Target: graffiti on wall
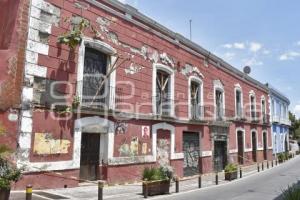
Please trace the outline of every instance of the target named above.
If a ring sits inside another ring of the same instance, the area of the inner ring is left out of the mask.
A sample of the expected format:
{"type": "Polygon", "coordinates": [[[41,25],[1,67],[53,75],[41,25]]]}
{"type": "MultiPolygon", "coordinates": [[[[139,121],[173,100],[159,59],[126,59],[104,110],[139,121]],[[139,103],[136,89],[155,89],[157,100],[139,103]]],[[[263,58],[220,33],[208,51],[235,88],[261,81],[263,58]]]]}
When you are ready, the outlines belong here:
{"type": "Polygon", "coordinates": [[[139,151],[139,142],[138,137],[132,137],[131,142],[130,140],[130,144],[126,143],[126,141],[120,146],[118,150],[121,157],[128,157],[137,156],[139,151]]]}
{"type": "Polygon", "coordinates": [[[147,145],[148,147],[147,143],[143,143],[142,146],[142,154],[145,155],[147,154],[147,145]]]}
{"type": "Polygon", "coordinates": [[[69,140],[63,139],[54,139],[52,134],[50,133],[35,133],[34,146],[34,153],[40,155],[62,154],[67,154],[71,143],[69,140]]]}
{"type": "Polygon", "coordinates": [[[198,166],[200,154],[199,147],[199,145],[198,145],[193,142],[185,142],[184,145],[184,168],[197,168],[198,166]]]}
{"type": "Polygon", "coordinates": [[[118,134],[125,134],[127,132],[128,124],[123,122],[116,122],[115,125],[115,133],[118,134]]]}
{"type": "Polygon", "coordinates": [[[162,166],[168,166],[169,164],[170,145],[169,140],[167,139],[158,139],[157,142],[157,160],[161,167],[162,166]]]}

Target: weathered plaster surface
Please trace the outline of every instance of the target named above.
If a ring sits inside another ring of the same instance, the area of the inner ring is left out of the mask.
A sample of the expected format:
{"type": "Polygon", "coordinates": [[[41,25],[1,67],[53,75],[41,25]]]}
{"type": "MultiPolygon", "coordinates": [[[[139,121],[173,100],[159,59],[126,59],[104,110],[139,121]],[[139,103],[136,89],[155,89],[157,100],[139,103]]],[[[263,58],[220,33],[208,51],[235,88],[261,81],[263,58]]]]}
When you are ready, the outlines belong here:
{"type": "Polygon", "coordinates": [[[34,153],[40,155],[62,154],[65,154],[69,152],[69,148],[71,144],[72,143],[68,140],[64,139],[54,139],[51,133],[35,133],[34,145],[33,150],[34,153]]]}

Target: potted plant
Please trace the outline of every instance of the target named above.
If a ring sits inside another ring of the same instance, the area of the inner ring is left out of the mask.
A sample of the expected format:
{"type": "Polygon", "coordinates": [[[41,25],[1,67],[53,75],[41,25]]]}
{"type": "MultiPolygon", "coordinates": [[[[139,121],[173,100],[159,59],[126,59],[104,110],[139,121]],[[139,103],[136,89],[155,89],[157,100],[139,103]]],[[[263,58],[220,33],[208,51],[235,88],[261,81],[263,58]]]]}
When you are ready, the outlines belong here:
{"type": "Polygon", "coordinates": [[[147,196],[150,196],[164,194],[169,194],[170,182],[173,177],[173,170],[171,166],[166,166],[168,167],[157,167],[145,168],[143,172],[143,178],[142,176],[143,182],[143,195],[144,193],[144,196],[147,191],[147,196]]]}
{"type": "Polygon", "coordinates": [[[227,164],[225,168],[225,180],[229,180],[230,181],[236,179],[237,179],[238,173],[238,166],[236,164],[230,163],[231,164],[227,164]]]}
{"type": "Polygon", "coordinates": [[[279,163],[282,163],[285,159],[285,154],[281,153],[280,152],[277,156],[279,163]]]}
{"type": "Polygon", "coordinates": [[[21,175],[21,171],[11,164],[8,160],[0,158],[0,199],[3,200],[8,200],[10,195],[11,184],[19,180],[21,175]]]}
{"type": "MultiPolygon", "coordinates": [[[[11,161],[10,157],[12,150],[4,144],[0,144],[0,200],[8,200],[10,195],[11,184],[19,180],[21,176],[21,170],[16,168],[16,167],[11,161]]],[[[0,136],[4,134],[4,130],[1,123],[0,124],[0,136]]]]}

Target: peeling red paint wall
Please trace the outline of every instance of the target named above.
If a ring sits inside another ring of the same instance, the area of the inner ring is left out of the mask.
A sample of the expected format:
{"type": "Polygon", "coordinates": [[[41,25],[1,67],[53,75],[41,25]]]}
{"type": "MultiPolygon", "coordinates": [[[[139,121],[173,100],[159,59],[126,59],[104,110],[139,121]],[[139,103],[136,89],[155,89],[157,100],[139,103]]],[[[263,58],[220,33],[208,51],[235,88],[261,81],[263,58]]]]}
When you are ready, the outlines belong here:
{"type": "MultiPolygon", "coordinates": [[[[175,64],[175,102],[181,102],[188,103],[188,78],[181,73],[181,68],[187,63],[197,67],[203,75],[204,103],[213,104],[213,81],[217,79],[224,83],[226,109],[234,111],[235,107],[234,85],[239,83],[243,90],[243,97],[244,105],[249,103],[249,93],[252,89],[256,94],[257,110],[260,110],[259,104],[262,94],[268,99],[268,92],[247,81],[238,78],[222,68],[211,63],[206,67],[203,58],[196,56],[181,48],[154,34],[149,30],[143,29],[117,16],[110,14],[106,11],[82,1],[86,9],[79,9],[74,0],[46,0],[61,9],[60,21],[57,26],[52,25],[48,40],[49,50],[48,55],[39,54],[37,64],[47,68],[46,78],[53,80],[69,82],[73,87],[59,87],[64,94],[69,94],[66,100],[70,105],[76,92],[78,67],[78,47],[72,53],[67,45],[57,44],[57,37],[70,29],[70,24],[62,19],[78,15],[90,20],[91,24],[99,29],[103,29],[102,36],[98,39],[110,45],[117,50],[119,56],[132,58],[124,63],[117,69],[116,81],[117,109],[124,111],[128,109],[128,105],[134,105],[131,111],[135,113],[146,114],[152,113],[152,87],[153,63],[148,56],[141,55],[141,48],[146,47],[149,55],[156,51],[160,54],[164,53],[173,59],[175,64]],[[137,73],[128,73],[131,65],[140,66],[137,73]],[[109,34],[116,34],[117,41],[111,39],[109,34]],[[103,28],[103,20],[110,25],[103,28]],[[129,81],[132,85],[123,84],[125,81],[129,81]],[[132,96],[126,100],[125,96],[132,96]],[[121,80],[123,83],[118,84],[121,80]]],[[[54,120],[48,110],[40,109],[33,109],[33,118],[32,148],[34,146],[34,133],[52,133],[54,138],[59,139],[63,138],[69,140],[73,143],[74,123],[75,119],[61,120],[54,120]]],[[[147,144],[147,155],[151,155],[152,141],[151,135],[145,138],[142,137],[142,126],[149,126],[151,131],[151,126],[162,121],[155,120],[131,120],[125,121],[120,121],[127,124],[126,131],[122,133],[116,133],[114,139],[114,147],[113,156],[122,157],[120,149],[123,144],[130,146],[133,138],[138,138],[138,150],[137,155],[143,155],[142,144],[147,144]]],[[[183,131],[198,132],[202,151],[211,151],[213,147],[210,129],[207,123],[196,125],[189,125],[178,122],[167,122],[175,126],[175,153],[182,153],[183,131]]],[[[105,171],[104,175],[109,182],[122,182],[130,180],[140,180],[142,171],[145,166],[155,165],[155,162],[145,164],[134,164],[99,167],[99,171],[105,171]]],[[[258,134],[258,141],[262,143],[262,130],[266,129],[270,133],[270,128],[261,124],[239,123],[233,122],[229,128],[229,140],[228,149],[237,149],[236,138],[236,128],[241,127],[246,130],[246,147],[249,148],[251,129],[256,127],[258,134]]],[[[35,155],[31,149],[30,161],[35,162],[65,161],[73,158],[73,144],[66,154],[52,155],[35,155]]],[[[199,158],[200,172],[207,173],[213,170],[213,157],[209,155],[199,158]]],[[[188,119],[188,105],[180,105],[175,108],[175,114],[179,119],[188,119]]],[[[171,165],[175,167],[176,174],[183,177],[183,159],[171,160],[171,165]]],[[[169,131],[159,131],[159,135],[163,137],[169,135],[169,131]]],[[[23,180],[22,184],[35,180],[33,176],[29,175],[29,180],[23,180]]],[[[96,36],[88,31],[84,34],[89,37],[96,36]]],[[[71,174],[78,178],[79,174],[74,170],[71,174]]],[[[53,180],[47,187],[56,187],[53,180]]],[[[27,35],[25,28],[21,35],[27,35]]],[[[41,181],[38,187],[45,187],[41,181]]],[[[232,152],[233,161],[237,156],[232,152]]],[[[6,58],[13,53],[6,53],[6,58]]],[[[119,120],[112,120],[118,124],[119,120]]],[[[267,100],[267,113],[269,107],[267,100]]],[[[3,65],[6,61],[0,61],[3,65]]],[[[263,159],[259,155],[259,160],[263,159]]],[[[98,1],[104,3],[106,1],[98,1]]]]}
{"type": "Polygon", "coordinates": [[[23,74],[25,58],[25,49],[27,37],[28,17],[29,0],[4,0],[0,2],[0,97],[0,121],[4,128],[7,135],[0,137],[0,143],[7,144],[13,149],[16,149],[18,135],[17,135],[19,123],[18,117],[21,97],[21,88],[23,81],[23,74]]]}

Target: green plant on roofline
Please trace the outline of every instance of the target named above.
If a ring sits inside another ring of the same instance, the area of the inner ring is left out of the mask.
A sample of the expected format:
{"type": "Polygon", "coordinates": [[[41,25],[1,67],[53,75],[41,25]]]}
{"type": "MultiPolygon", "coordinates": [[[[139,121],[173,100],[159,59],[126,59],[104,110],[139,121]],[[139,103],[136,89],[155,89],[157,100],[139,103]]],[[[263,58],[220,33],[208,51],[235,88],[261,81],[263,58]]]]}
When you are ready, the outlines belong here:
{"type": "Polygon", "coordinates": [[[97,29],[86,19],[79,17],[75,17],[73,20],[73,22],[68,18],[67,17],[64,21],[72,24],[72,26],[71,30],[67,32],[62,35],[58,36],[58,43],[67,45],[69,46],[71,50],[73,50],[81,43],[83,36],[84,38],[84,33],[87,29],[88,30],[92,33],[95,34],[95,37],[101,35],[97,29]]]}
{"type": "MultiPolygon", "coordinates": [[[[82,18],[80,22],[76,25],[73,25],[72,30],[69,31],[62,35],[58,37],[58,43],[67,45],[72,49],[74,49],[81,43],[84,33],[83,33],[86,28],[90,27],[90,25],[89,21],[83,18],[82,18]]],[[[65,22],[67,20],[66,18],[65,22]]]]}

